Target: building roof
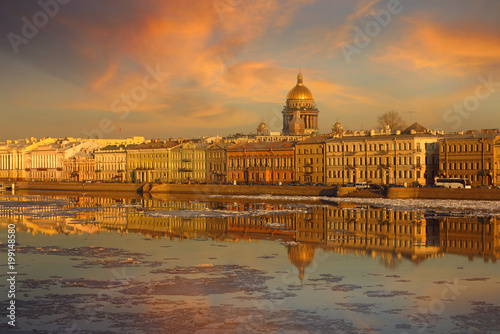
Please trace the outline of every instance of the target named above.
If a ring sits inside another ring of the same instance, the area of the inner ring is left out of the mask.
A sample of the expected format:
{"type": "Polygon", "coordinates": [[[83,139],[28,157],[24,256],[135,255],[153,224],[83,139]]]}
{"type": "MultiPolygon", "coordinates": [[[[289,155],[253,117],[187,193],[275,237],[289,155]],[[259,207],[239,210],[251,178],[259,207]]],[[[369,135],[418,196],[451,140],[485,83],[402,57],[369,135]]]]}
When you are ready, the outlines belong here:
{"type": "Polygon", "coordinates": [[[369,142],[378,141],[405,140],[410,140],[414,138],[435,138],[437,140],[443,137],[442,135],[427,133],[417,133],[413,134],[398,134],[400,135],[395,134],[379,135],[372,136],[368,135],[352,136],[345,136],[336,138],[326,139],[327,142],[354,142],[371,141],[369,142]]]}
{"type": "Polygon", "coordinates": [[[265,142],[243,143],[235,144],[226,150],[236,152],[251,151],[258,151],[281,150],[293,150],[297,141],[282,141],[280,142],[265,142]]]}
{"type": "Polygon", "coordinates": [[[137,150],[156,149],[165,149],[174,147],[180,144],[174,141],[154,141],[156,142],[151,142],[137,145],[129,146],[127,150],[137,150]]]}
{"type": "Polygon", "coordinates": [[[417,133],[427,133],[429,130],[420,124],[416,122],[414,123],[402,131],[402,133],[409,134],[413,131],[412,130],[416,132],[417,133]]]}
{"type": "Polygon", "coordinates": [[[212,143],[208,148],[208,149],[212,149],[218,147],[223,149],[227,149],[229,147],[235,145],[235,143],[221,142],[215,142],[217,143],[212,143]]]}
{"type": "Polygon", "coordinates": [[[88,152],[80,151],[76,153],[71,157],[80,158],[93,158],[94,155],[88,152]]]}
{"type": "Polygon", "coordinates": [[[493,132],[472,132],[470,131],[466,133],[462,133],[446,134],[443,139],[446,140],[454,140],[473,139],[489,139],[498,137],[499,140],[500,138],[500,132],[497,133],[493,132]]]}
{"type": "Polygon", "coordinates": [[[328,139],[332,139],[333,137],[329,135],[325,135],[323,136],[315,136],[305,139],[304,140],[297,143],[297,145],[309,144],[320,143],[324,142],[328,139]]]}
{"type": "Polygon", "coordinates": [[[108,145],[100,149],[102,151],[108,151],[117,150],[126,149],[126,145],[108,145]]]}

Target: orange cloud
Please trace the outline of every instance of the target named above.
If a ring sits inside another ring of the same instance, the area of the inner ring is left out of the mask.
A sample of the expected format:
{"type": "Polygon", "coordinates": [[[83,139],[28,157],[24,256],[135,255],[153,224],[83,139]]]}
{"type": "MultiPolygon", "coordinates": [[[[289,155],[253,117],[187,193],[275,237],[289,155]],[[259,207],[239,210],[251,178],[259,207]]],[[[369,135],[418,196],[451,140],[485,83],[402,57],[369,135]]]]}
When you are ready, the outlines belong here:
{"type": "MultiPolygon", "coordinates": [[[[137,110],[143,110],[147,104],[152,104],[150,98],[163,96],[167,99],[190,92],[192,98],[212,92],[221,93],[228,98],[243,96],[245,89],[271,78],[269,74],[265,75],[265,70],[275,67],[271,64],[262,65],[261,76],[256,76],[257,67],[249,66],[245,61],[241,62],[237,59],[246,45],[264,35],[269,27],[279,24],[285,24],[293,12],[309,1],[294,1],[287,8],[286,14],[283,14],[278,1],[267,1],[261,0],[231,5],[232,1],[220,1],[226,5],[217,9],[212,1],[202,2],[193,7],[190,3],[168,2],[147,4],[154,9],[143,10],[139,8],[127,25],[104,22],[90,26],[87,22],[61,19],[59,22],[73,31],[81,38],[69,42],[75,51],[85,61],[102,63],[87,69],[88,86],[103,98],[94,100],[107,110],[111,101],[123,94],[127,94],[136,85],[140,85],[146,71],[140,71],[140,67],[155,67],[158,63],[163,71],[167,71],[170,75],[169,81],[160,85],[137,110]],[[244,77],[255,77],[241,87],[233,88],[235,71],[241,84],[245,81],[244,77]],[[124,59],[137,65],[132,68],[124,59]]],[[[256,91],[257,102],[266,90],[262,90],[260,94],[256,91]]]]}
{"type": "Polygon", "coordinates": [[[455,76],[486,71],[491,72],[493,66],[498,66],[500,55],[500,32],[497,28],[481,25],[476,22],[454,22],[453,26],[438,23],[418,17],[410,19],[407,27],[401,35],[399,41],[386,47],[382,55],[375,58],[376,61],[400,66],[415,71],[426,69],[455,76]]]}
{"type": "Polygon", "coordinates": [[[100,88],[106,83],[113,79],[118,68],[118,64],[114,63],[113,63],[111,64],[110,64],[106,72],[104,73],[99,77],[92,83],[91,84],[92,89],[96,90],[100,88]]]}

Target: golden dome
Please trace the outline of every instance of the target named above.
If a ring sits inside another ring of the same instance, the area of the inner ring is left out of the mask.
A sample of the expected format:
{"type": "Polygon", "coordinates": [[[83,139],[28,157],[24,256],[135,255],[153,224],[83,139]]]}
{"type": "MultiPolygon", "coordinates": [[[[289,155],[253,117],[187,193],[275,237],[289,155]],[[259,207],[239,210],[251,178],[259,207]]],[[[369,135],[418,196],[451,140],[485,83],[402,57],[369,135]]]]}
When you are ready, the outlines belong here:
{"type": "Polygon", "coordinates": [[[260,130],[268,130],[268,128],[266,124],[265,124],[263,120],[262,120],[260,124],[258,125],[257,129],[260,130]]]}
{"type": "Polygon", "coordinates": [[[257,134],[260,135],[267,135],[269,133],[269,129],[266,124],[265,124],[263,120],[262,120],[260,124],[258,125],[257,130],[257,134]]]}
{"type": "Polygon", "coordinates": [[[332,133],[337,134],[342,133],[344,129],[340,122],[339,123],[338,118],[336,122],[332,127],[332,133]]]}
{"type": "Polygon", "coordinates": [[[311,92],[307,87],[303,85],[303,78],[301,73],[299,73],[297,77],[297,83],[295,87],[290,90],[287,96],[287,100],[313,100],[313,96],[311,92]]]}

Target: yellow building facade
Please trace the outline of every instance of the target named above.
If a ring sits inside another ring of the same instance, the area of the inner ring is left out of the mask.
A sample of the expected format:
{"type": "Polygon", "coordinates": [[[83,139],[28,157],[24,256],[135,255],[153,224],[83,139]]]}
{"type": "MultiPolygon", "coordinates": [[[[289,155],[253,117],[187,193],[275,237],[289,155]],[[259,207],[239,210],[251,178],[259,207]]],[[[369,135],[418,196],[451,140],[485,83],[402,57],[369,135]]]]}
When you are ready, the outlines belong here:
{"type": "Polygon", "coordinates": [[[108,182],[114,181],[119,182],[126,180],[127,156],[126,148],[123,146],[110,145],[97,150],[94,152],[95,162],[95,176],[96,180],[108,182]]]}
{"type": "Polygon", "coordinates": [[[295,149],[296,171],[296,182],[301,184],[316,183],[326,183],[325,154],[325,148],[326,140],[332,138],[330,137],[319,136],[309,138],[297,143],[295,149]]]}
{"type": "Polygon", "coordinates": [[[469,179],[474,187],[479,186],[500,186],[500,132],[489,133],[485,132],[475,132],[464,134],[448,135],[439,142],[439,176],[449,178],[465,178],[469,179]]]}
{"type": "Polygon", "coordinates": [[[172,173],[171,181],[183,183],[194,183],[207,182],[207,148],[211,145],[206,143],[192,143],[188,142],[177,145],[177,146],[171,150],[172,173]]]}
{"type": "Polygon", "coordinates": [[[326,141],[326,152],[325,156],[326,170],[326,183],[331,184],[340,184],[362,182],[378,184],[394,184],[410,186],[432,184],[437,173],[438,161],[438,140],[443,137],[437,133],[404,133],[388,130],[374,131],[365,131],[350,133],[344,133],[337,138],[333,138],[326,141]]]}
{"type": "Polygon", "coordinates": [[[154,141],[149,143],[135,146],[127,148],[127,169],[126,173],[128,182],[169,182],[173,179],[172,162],[172,149],[178,145],[178,143],[173,141],[154,141]]]}

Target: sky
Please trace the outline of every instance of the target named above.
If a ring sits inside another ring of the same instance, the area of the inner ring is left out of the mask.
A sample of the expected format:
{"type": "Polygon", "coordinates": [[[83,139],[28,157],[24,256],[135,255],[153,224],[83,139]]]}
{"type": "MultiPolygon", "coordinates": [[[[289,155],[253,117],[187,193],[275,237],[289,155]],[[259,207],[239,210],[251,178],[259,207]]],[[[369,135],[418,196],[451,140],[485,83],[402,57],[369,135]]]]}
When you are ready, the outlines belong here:
{"type": "Polygon", "coordinates": [[[61,0],[17,1],[0,0],[0,140],[34,137],[83,137],[124,138],[134,136],[150,138],[184,138],[254,132],[262,119],[272,131],[281,131],[283,109],[288,91],[295,86],[298,72],[303,73],[304,85],[311,90],[318,108],[320,133],[328,133],[337,119],[349,130],[375,129],[377,116],[391,110],[397,111],[409,123],[418,122],[428,128],[450,132],[471,129],[500,128],[500,1],[494,0],[370,0],[362,1],[340,0],[199,0],[187,1],[109,0],[95,1],[61,0]]]}

